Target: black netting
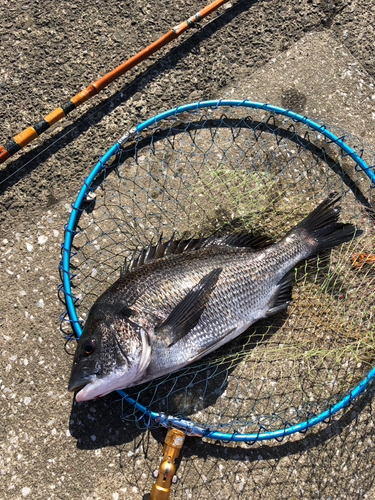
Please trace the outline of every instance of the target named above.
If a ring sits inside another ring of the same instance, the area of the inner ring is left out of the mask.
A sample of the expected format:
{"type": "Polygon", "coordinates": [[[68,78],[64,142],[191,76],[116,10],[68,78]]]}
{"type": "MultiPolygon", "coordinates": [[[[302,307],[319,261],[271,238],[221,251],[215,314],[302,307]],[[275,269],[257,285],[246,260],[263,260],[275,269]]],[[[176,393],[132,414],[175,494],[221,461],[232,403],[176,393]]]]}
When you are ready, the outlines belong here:
{"type": "MultiPolygon", "coordinates": [[[[200,426],[225,432],[257,433],[261,426],[273,430],[303,421],[334,404],[361,379],[374,363],[374,326],[373,322],[375,273],[374,264],[367,260],[361,267],[352,267],[353,254],[374,254],[373,190],[369,179],[352,158],[335,143],[301,123],[266,111],[227,107],[180,114],[140,133],[135,140],[126,142],[121,151],[96,178],[85,203],[77,225],[72,250],[77,253],[71,259],[72,271],[78,275],[72,280],[72,292],[80,299],[76,305],[77,315],[84,321],[93,302],[118,277],[125,258],[145,245],[158,240],[161,233],[166,240],[175,232],[178,236],[208,235],[224,225],[227,231],[252,228],[279,239],[330,193],[335,191],[342,195],[342,221],[354,223],[364,230],[363,236],[296,268],[292,302],[286,312],[256,323],[238,338],[212,354],[179,372],[128,390],[129,394],[149,409],[190,419],[200,426]]],[[[371,168],[374,164],[375,152],[371,147],[333,126],[330,131],[345,141],[371,168]]],[[[122,418],[134,419],[134,410],[127,409],[122,418]]],[[[144,419],[137,419],[138,425],[144,425],[144,419]]]]}

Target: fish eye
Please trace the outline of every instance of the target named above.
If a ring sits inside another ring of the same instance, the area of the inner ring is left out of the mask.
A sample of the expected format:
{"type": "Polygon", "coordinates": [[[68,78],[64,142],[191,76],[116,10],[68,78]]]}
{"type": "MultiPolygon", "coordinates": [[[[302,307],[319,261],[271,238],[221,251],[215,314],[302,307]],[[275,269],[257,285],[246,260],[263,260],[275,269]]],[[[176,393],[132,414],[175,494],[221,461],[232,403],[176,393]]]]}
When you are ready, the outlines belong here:
{"type": "Polygon", "coordinates": [[[82,346],[82,352],[84,356],[88,356],[92,354],[94,352],[95,348],[95,340],[93,339],[89,339],[85,341],[82,346]]]}

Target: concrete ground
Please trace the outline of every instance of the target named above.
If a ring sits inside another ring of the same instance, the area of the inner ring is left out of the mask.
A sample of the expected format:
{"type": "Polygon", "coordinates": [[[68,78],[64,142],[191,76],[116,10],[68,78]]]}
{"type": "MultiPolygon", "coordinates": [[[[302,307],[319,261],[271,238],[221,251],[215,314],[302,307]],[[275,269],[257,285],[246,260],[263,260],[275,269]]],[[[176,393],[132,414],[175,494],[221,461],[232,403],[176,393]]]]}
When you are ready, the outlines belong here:
{"type": "MultiPolygon", "coordinates": [[[[141,433],[133,423],[123,423],[107,398],[77,406],[66,390],[72,360],[63,349],[59,317],[63,307],[57,296],[59,250],[72,199],[100,154],[134,124],[172,106],[201,99],[227,97],[246,98],[282,106],[341,128],[375,146],[375,6],[371,0],[335,1],[233,1],[202,23],[202,29],[186,34],[73,113],[0,168],[0,294],[0,416],[0,499],[145,499],[153,483],[151,472],[158,466],[165,431],[161,429],[141,433]]],[[[48,112],[203,6],[198,0],[172,3],[162,0],[147,3],[142,1],[74,2],[67,0],[54,3],[43,0],[5,0],[0,7],[0,142],[4,142],[48,112]]],[[[371,390],[331,423],[283,441],[234,446],[188,438],[182,452],[178,471],[179,483],[172,488],[171,498],[336,499],[375,499],[374,472],[374,401],[371,390]]]]}

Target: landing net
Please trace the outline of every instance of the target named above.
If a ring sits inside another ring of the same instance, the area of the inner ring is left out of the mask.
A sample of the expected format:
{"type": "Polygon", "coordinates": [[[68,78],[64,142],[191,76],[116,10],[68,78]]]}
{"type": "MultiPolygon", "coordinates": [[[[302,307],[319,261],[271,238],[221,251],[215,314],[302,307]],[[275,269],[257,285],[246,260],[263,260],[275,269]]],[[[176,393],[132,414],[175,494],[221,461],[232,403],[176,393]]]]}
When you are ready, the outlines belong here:
{"type": "MultiPolygon", "coordinates": [[[[79,336],[89,310],[96,298],[118,278],[126,257],[130,257],[136,249],[157,241],[162,232],[164,238],[211,234],[215,231],[230,232],[251,228],[279,239],[332,192],[342,195],[340,221],[353,223],[365,231],[362,237],[296,267],[292,301],[287,311],[256,323],[235,340],[183,370],[121,393],[122,419],[135,421],[139,427],[172,425],[192,434],[222,439],[251,440],[283,437],[329,418],[368,386],[374,375],[375,347],[373,314],[375,281],[374,215],[375,151],[371,146],[335,127],[331,127],[273,106],[245,101],[208,101],[181,106],[151,118],[128,132],[103,156],[85,181],[75,202],[66,229],[61,266],[68,312],[61,317],[69,322],[75,336],[79,336]]],[[[68,348],[74,351],[75,341],[69,339],[68,348]]]]}

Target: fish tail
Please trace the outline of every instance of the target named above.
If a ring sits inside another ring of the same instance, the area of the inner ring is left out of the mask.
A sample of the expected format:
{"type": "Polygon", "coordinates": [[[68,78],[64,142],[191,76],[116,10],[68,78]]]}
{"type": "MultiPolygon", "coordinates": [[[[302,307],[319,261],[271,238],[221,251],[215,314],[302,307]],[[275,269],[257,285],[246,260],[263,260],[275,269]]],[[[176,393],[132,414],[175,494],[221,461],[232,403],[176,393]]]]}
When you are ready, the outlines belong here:
{"type": "Polygon", "coordinates": [[[337,222],[341,211],[341,207],[337,205],[341,198],[337,193],[332,193],[290,232],[294,232],[303,230],[304,235],[312,253],[317,253],[345,243],[361,235],[364,231],[351,224],[337,222]]]}

